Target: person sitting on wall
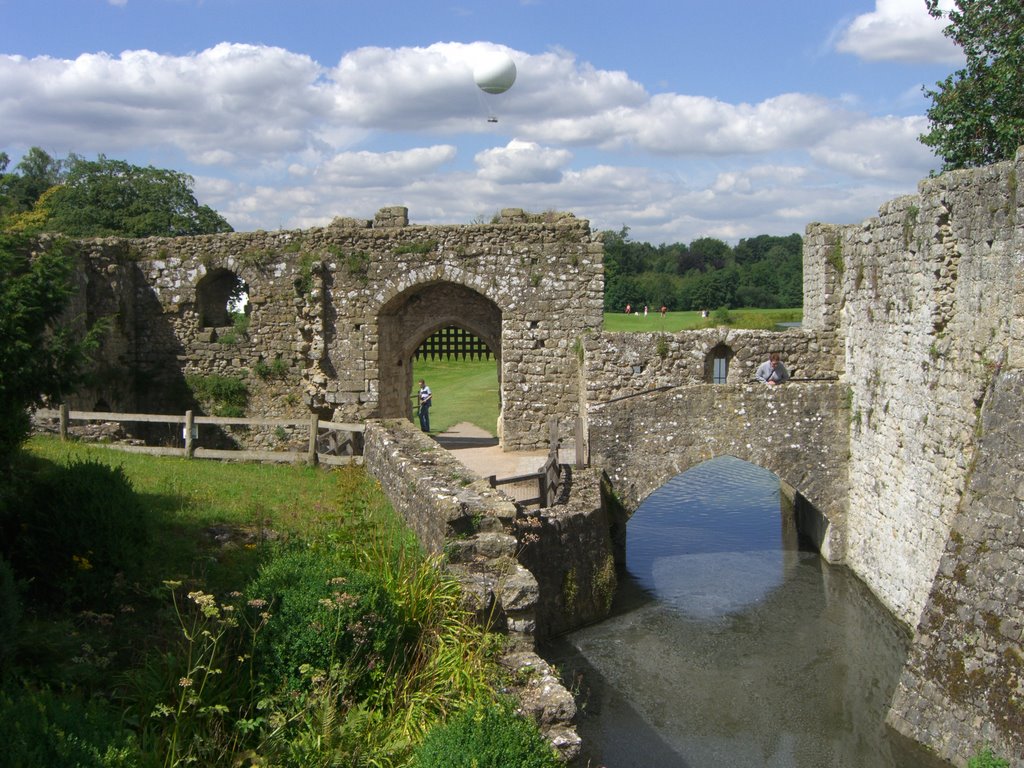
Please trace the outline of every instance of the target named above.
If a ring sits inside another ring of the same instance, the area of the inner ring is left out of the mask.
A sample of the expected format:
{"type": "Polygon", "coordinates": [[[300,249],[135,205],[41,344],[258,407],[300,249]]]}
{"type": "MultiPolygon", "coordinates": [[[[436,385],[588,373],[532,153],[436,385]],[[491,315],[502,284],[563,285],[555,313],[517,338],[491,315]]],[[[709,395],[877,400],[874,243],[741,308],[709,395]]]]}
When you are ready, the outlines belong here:
{"type": "Polygon", "coordinates": [[[429,387],[425,383],[425,379],[420,379],[419,397],[418,414],[422,431],[426,432],[430,432],[429,412],[432,402],[432,393],[429,387]]]}
{"type": "Polygon", "coordinates": [[[790,378],[790,374],[780,360],[780,356],[778,352],[772,352],[768,360],[762,363],[758,368],[755,375],[758,380],[770,386],[774,386],[782,383],[790,378]]]}

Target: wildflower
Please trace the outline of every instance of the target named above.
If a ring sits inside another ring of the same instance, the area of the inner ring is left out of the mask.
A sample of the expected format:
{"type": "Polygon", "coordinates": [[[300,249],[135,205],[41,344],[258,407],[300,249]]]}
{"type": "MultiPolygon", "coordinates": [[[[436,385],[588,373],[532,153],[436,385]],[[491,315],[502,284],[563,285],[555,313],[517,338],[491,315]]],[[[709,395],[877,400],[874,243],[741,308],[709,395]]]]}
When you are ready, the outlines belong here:
{"type": "Polygon", "coordinates": [[[72,561],[77,569],[83,571],[90,571],[93,567],[88,558],[77,555],[72,555],[72,561]]]}
{"type": "Polygon", "coordinates": [[[252,599],[247,602],[247,605],[252,608],[259,609],[267,607],[267,601],[263,599],[257,598],[256,599],[252,599]]]}
{"type": "Polygon", "coordinates": [[[188,688],[192,686],[193,682],[190,678],[186,677],[182,677],[179,681],[179,686],[184,688],[188,688]]]}

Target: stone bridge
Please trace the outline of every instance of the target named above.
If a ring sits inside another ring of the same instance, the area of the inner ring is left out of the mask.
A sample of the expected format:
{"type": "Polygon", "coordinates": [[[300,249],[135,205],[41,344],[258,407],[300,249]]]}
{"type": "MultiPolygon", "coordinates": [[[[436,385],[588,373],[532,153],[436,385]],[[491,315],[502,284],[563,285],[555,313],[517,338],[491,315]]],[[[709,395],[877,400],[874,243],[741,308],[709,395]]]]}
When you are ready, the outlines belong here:
{"type": "MultiPolygon", "coordinates": [[[[792,490],[802,527],[830,560],[847,564],[900,620],[919,629],[889,720],[900,730],[959,763],[984,741],[1024,766],[1024,524],[1024,453],[1018,447],[1024,428],[1024,197],[1018,190],[1024,151],[1013,161],[925,180],[917,193],[883,204],[877,217],[850,226],[811,224],[804,240],[804,327],[778,333],[714,329],[674,334],[602,333],[603,247],[586,222],[567,214],[528,214],[509,208],[492,224],[442,227],[410,226],[405,209],[385,209],[371,220],[339,219],[327,227],[299,232],[262,232],[164,240],[83,242],[80,301],[71,312],[85,319],[114,318],[94,387],[80,394],[72,407],[179,411],[202,379],[235,377],[246,388],[248,413],[291,418],[313,411],[338,421],[408,416],[412,353],[432,331],[449,324],[471,330],[487,343],[497,359],[503,445],[508,449],[538,448],[553,415],[567,438],[580,418],[592,465],[608,474],[625,504],[632,506],[672,475],[717,455],[730,454],[770,469],[792,490]],[[775,391],[751,383],[753,368],[773,350],[780,351],[796,381],[775,391]],[[245,327],[228,326],[230,303],[242,293],[249,299],[245,327]]],[[[288,437],[256,432],[246,439],[270,442],[288,437]]]]}
{"type": "Polygon", "coordinates": [[[772,388],[759,384],[698,384],[593,406],[589,413],[592,463],[605,469],[621,499],[630,509],[672,477],[710,459],[728,454],[770,470],[780,478],[787,496],[795,502],[798,530],[831,561],[842,561],[845,524],[849,422],[845,386],[834,382],[803,382],[772,388]]]}

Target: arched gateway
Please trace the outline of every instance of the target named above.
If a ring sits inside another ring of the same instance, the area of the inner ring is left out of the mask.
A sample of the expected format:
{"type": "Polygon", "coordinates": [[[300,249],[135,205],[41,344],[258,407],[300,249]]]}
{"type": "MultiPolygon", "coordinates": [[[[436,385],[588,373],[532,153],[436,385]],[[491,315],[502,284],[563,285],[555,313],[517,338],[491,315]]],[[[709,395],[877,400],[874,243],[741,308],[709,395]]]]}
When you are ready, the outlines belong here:
{"type": "Polygon", "coordinates": [[[413,383],[412,358],[422,343],[439,329],[450,327],[461,328],[480,338],[495,357],[500,372],[501,359],[502,311],[494,301],[465,286],[449,282],[412,286],[395,296],[382,307],[378,315],[378,328],[381,360],[380,415],[385,418],[408,417],[410,409],[408,395],[413,383]]]}

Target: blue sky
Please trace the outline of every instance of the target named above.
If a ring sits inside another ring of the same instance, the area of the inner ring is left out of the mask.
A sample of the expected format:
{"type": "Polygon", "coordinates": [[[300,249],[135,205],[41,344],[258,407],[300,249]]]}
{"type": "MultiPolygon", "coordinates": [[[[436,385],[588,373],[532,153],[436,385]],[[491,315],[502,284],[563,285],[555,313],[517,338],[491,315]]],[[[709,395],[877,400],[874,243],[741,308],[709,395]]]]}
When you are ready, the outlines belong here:
{"type": "Polygon", "coordinates": [[[57,155],[109,156],[189,172],[200,200],[219,210],[237,230],[293,228],[327,224],[335,215],[370,218],[382,206],[407,205],[413,224],[485,221],[503,207],[568,210],[603,230],[629,226],[632,238],[661,244],[714,235],[730,242],[753,235],[801,233],[809,222],[851,223],[867,218],[893,196],[909,193],[939,162],[918,142],[928,102],[920,91],[958,68],[962,60],[920,0],[647,1],[573,0],[468,0],[408,2],[325,0],[0,0],[0,146],[15,162],[31,145],[57,155]],[[472,81],[472,63],[494,48],[506,51],[516,63],[519,77],[508,93],[483,95],[472,81]]]}

